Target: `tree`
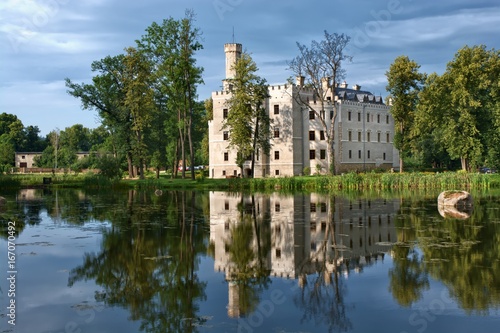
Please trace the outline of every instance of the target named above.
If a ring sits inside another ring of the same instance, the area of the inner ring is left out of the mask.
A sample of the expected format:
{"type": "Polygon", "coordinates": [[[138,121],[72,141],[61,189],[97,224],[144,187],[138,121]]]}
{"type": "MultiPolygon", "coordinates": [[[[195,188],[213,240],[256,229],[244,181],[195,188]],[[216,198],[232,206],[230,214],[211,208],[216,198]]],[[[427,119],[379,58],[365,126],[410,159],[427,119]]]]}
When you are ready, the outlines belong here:
{"type": "MultiPolygon", "coordinates": [[[[189,152],[191,164],[194,160],[193,123],[193,118],[196,111],[197,85],[203,83],[201,75],[204,69],[196,65],[195,53],[203,48],[199,40],[201,36],[199,29],[194,27],[195,15],[193,11],[187,10],[182,20],[175,20],[171,18],[163,21],[161,25],[155,22],[146,29],[147,33],[137,43],[139,49],[144,51],[154,63],[155,87],[160,96],[166,96],[166,102],[163,106],[165,112],[169,113],[165,121],[165,129],[170,142],[177,141],[174,161],[178,161],[177,155],[180,151],[182,163],[186,167],[186,148],[189,152]]],[[[184,179],[186,168],[182,168],[182,174],[184,179]]],[[[193,180],[195,173],[190,173],[193,180]]]]}
{"type": "Polygon", "coordinates": [[[310,48],[297,42],[299,53],[289,64],[289,69],[298,77],[304,77],[306,85],[298,87],[299,92],[293,96],[297,102],[307,110],[315,113],[315,118],[319,119],[320,123],[324,130],[326,140],[328,145],[327,154],[327,158],[329,169],[332,174],[336,174],[335,143],[335,124],[337,117],[337,103],[332,103],[332,112],[328,119],[329,112],[327,112],[327,97],[331,94],[335,95],[335,85],[344,79],[346,73],[342,65],[344,61],[351,61],[352,57],[346,54],[345,50],[351,38],[345,34],[329,33],[325,30],[324,33],[324,39],[319,42],[312,40],[310,48]],[[314,100],[319,99],[319,105],[310,105],[301,92],[306,87],[313,90],[314,100]]]}
{"type": "Polygon", "coordinates": [[[108,56],[98,61],[94,61],[91,66],[92,71],[100,73],[92,78],[92,84],[75,84],[70,79],[66,78],[66,85],[69,94],[81,100],[83,110],[96,110],[101,118],[103,125],[110,130],[113,142],[114,152],[119,157],[125,157],[127,161],[129,177],[135,177],[133,165],[131,137],[132,128],[132,123],[130,111],[124,106],[125,94],[123,79],[125,74],[124,55],[118,55],[113,57],[108,56]]]}
{"type": "Polygon", "coordinates": [[[130,111],[131,117],[131,128],[135,135],[132,147],[133,156],[140,170],[139,175],[141,179],[144,179],[144,167],[147,156],[147,146],[145,142],[144,134],[145,130],[149,127],[152,119],[152,112],[155,107],[154,102],[154,93],[151,87],[151,65],[142,52],[131,47],[126,49],[127,53],[124,60],[125,68],[125,73],[123,82],[125,95],[124,106],[130,111]]]}
{"type": "Polygon", "coordinates": [[[242,170],[241,174],[244,175],[243,164],[250,156],[252,161],[251,172],[252,178],[254,173],[253,171],[255,155],[257,151],[261,149],[265,155],[269,155],[270,147],[270,121],[262,105],[268,94],[266,80],[254,74],[259,70],[256,64],[248,53],[243,52],[240,58],[233,67],[235,73],[235,77],[227,80],[231,87],[231,97],[225,102],[229,110],[228,116],[224,121],[222,129],[228,129],[230,133],[228,140],[229,146],[236,149],[237,153],[236,163],[242,170]]]}
{"type": "Polygon", "coordinates": [[[420,96],[419,111],[419,118],[426,119],[427,129],[439,134],[439,138],[444,145],[448,154],[454,159],[460,159],[462,170],[470,170],[490,160],[494,161],[500,154],[498,147],[500,132],[499,120],[500,100],[500,88],[497,83],[500,75],[500,52],[493,50],[487,50],[485,46],[478,46],[470,47],[466,46],[457,52],[454,59],[448,64],[445,72],[442,76],[432,75],[432,79],[427,81],[426,85],[420,96]]]}
{"type": "Polygon", "coordinates": [[[400,151],[400,172],[403,172],[403,158],[409,155],[411,148],[410,129],[414,121],[418,99],[418,95],[424,82],[426,75],[419,72],[420,65],[406,56],[398,56],[391,65],[389,69],[386,73],[388,84],[386,87],[391,96],[392,104],[390,111],[395,121],[395,129],[394,146],[400,151]]]}

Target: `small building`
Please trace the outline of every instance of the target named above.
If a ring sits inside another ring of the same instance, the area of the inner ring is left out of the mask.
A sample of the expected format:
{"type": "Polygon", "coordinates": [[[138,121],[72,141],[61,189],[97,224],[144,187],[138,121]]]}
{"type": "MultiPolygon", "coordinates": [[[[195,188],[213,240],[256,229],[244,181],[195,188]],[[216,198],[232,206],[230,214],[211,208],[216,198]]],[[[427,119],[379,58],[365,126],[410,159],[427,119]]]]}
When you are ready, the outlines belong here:
{"type": "Polygon", "coordinates": [[[39,156],[43,153],[39,152],[16,152],[15,155],[15,167],[22,168],[29,168],[36,167],[35,162],[35,157],[39,156]]]}
{"type": "MultiPolygon", "coordinates": [[[[15,152],[15,167],[20,168],[36,168],[35,157],[42,156],[42,152],[15,152]]],[[[76,154],[78,160],[82,159],[88,156],[89,156],[90,152],[77,152],[76,154]]]]}

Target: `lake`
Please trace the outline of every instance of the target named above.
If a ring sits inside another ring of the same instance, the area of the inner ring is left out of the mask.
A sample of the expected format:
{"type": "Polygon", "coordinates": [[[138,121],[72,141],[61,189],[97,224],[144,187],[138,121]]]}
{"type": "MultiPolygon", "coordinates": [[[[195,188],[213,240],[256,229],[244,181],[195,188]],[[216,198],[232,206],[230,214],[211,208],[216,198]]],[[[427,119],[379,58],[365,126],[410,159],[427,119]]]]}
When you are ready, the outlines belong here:
{"type": "Polygon", "coordinates": [[[468,219],[444,218],[438,211],[436,192],[314,194],[248,194],[223,192],[161,191],[100,191],[25,189],[0,194],[8,200],[0,213],[0,266],[2,277],[0,281],[0,332],[60,333],[65,332],[375,332],[496,332],[500,326],[500,192],[473,193],[474,205],[468,219]]]}

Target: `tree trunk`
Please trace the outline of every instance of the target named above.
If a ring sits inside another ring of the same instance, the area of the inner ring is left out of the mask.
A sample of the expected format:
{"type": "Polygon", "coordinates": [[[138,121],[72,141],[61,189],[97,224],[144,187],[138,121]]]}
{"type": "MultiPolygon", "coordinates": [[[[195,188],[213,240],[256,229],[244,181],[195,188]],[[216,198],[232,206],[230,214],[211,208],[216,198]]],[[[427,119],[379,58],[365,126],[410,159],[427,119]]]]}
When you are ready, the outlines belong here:
{"type": "MultiPolygon", "coordinates": [[[[182,166],[182,170],[181,175],[182,173],[182,179],[185,179],[186,159],[185,161],[184,135],[183,130],[185,126],[185,124],[184,124],[181,129],[181,126],[179,126],[179,131],[180,147],[182,166]]],[[[182,116],[181,117],[181,113],[180,109],[178,113],[178,117],[179,123],[180,123],[182,116]]]]}
{"type": "Polygon", "coordinates": [[[128,170],[129,178],[134,178],[134,169],[132,159],[132,155],[131,151],[128,151],[127,154],[127,158],[128,170]]]}
{"type": "Polygon", "coordinates": [[[260,117],[258,116],[257,115],[255,129],[254,134],[252,152],[251,169],[251,173],[250,177],[253,178],[254,178],[254,173],[255,159],[257,140],[257,136],[259,132],[259,121],[260,117]]]}
{"type": "Polygon", "coordinates": [[[463,157],[461,157],[461,167],[463,171],[467,171],[468,169],[468,165],[467,165],[468,163],[467,158],[463,157]]]}
{"type": "Polygon", "coordinates": [[[187,131],[188,138],[189,150],[191,165],[191,179],[195,181],[195,175],[193,163],[194,159],[194,151],[192,139],[192,115],[193,113],[190,92],[188,92],[188,96],[189,100],[188,99],[189,109],[189,115],[187,131]]]}

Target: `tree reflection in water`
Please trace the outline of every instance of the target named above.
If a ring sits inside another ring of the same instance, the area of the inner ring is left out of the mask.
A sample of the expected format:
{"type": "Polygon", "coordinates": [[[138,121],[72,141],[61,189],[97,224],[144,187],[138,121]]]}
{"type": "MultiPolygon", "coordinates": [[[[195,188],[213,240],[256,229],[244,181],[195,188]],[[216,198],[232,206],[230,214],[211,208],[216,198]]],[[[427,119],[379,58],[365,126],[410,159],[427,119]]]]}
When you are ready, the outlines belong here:
{"type": "Polygon", "coordinates": [[[197,303],[205,299],[206,282],[200,281],[197,275],[200,254],[206,252],[203,227],[195,222],[195,216],[199,215],[200,207],[196,206],[196,192],[174,192],[155,203],[151,196],[130,190],[128,201],[122,210],[118,209],[111,212],[102,211],[110,220],[113,226],[108,230],[104,230],[100,253],[85,253],[83,264],[71,270],[68,282],[69,287],[82,280],[93,280],[104,289],[98,295],[105,295],[102,299],[107,305],[118,305],[129,309],[131,320],[141,320],[141,330],[149,332],[196,332],[205,319],[198,315],[199,307],[197,303]]]}

